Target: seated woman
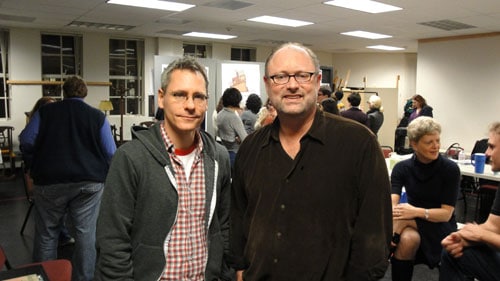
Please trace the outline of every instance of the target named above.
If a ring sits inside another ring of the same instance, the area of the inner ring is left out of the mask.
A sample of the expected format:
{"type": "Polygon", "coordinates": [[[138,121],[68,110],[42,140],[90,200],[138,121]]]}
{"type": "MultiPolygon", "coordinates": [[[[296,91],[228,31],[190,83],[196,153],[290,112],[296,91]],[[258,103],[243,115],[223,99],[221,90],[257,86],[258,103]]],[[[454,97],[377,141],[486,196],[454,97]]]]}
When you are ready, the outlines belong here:
{"type": "Polygon", "coordinates": [[[413,265],[419,263],[427,264],[431,269],[439,264],[442,247],[440,243],[442,239],[452,232],[456,230],[456,223],[454,215],[454,208],[459,190],[460,176],[460,171],[457,165],[450,160],[441,156],[439,152],[441,127],[435,120],[429,117],[420,117],[411,122],[408,127],[408,136],[414,153],[411,158],[400,162],[395,165],[391,174],[393,217],[393,228],[394,234],[392,243],[393,253],[391,260],[392,268],[392,280],[404,281],[411,280],[413,273],[413,265]],[[399,203],[401,191],[405,186],[408,203],[399,203]]]}

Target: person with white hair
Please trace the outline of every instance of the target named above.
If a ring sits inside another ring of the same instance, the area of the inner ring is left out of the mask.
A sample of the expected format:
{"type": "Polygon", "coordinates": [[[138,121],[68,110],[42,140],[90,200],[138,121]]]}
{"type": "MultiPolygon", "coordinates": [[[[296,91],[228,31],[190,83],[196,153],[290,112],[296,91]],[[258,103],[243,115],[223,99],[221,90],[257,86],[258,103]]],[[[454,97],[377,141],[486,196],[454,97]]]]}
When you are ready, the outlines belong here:
{"type": "Polygon", "coordinates": [[[369,106],[369,111],[367,112],[368,120],[368,126],[372,132],[377,136],[378,132],[382,125],[384,121],[382,102],[381,98],[377,95],[372,95],[367,102],[369,106]]]}

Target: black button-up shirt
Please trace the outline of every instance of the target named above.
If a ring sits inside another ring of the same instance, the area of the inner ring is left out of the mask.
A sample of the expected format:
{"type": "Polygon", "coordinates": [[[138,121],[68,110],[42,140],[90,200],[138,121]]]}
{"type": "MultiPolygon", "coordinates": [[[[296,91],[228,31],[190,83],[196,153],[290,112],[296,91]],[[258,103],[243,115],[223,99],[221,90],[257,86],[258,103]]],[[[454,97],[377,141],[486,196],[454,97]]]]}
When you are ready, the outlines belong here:
{"type": "Polygon", "coordinates": [[[388,249],[392,232],[392,221],[389,178],[384,159],[375,136],[364,126],[341,117],[317,112],[311,128],[301,140],[301,148],[295,159],[291,159],[279,142],[279,119],[269,126],[263,128],[248,137],[241,146],[236,159],[232,198],[231,240],[234,254],[239,258],[236,268],[245,270],[244,280],[374,280],[383,276],[387,266],[388,249]]]}

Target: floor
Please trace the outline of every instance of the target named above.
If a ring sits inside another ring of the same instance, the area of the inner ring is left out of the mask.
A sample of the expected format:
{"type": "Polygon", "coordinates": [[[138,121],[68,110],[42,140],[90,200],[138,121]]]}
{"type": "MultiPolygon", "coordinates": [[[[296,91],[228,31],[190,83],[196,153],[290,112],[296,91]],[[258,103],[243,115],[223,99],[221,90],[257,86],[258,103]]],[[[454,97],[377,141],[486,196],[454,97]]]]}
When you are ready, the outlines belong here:
{"type": "MultiPolygon", "coordinates": [[[[31,214],[25,229],[24,235],[20,235],[20,232],[24,218],[28,209],[29,204],[26,198],[22,177],[19,172],[12,178],[8,178],[0,176],[0,221],[2,226],[0,229],[0,243],[4,249],[11,265],[15,267],[27,263],[31,263],[31,253],[33,245],[33,237],[34,231],[33,214],[31,214]]],[[[413,281],[431,281],[438,280],[439,274],[437,269],[430,270],[426,265],[416,265],[414,273],[413,281]]],[[[475,207],[475,197],[467,196],[467,212],[466,221],[472,221],[475,207]]],[[[59,248],[59,257],[70,259],[73,246],[69,245],[59,248]]],[[[456,207],[457,220],[464,223],[463,210],[463,201],[459,200],[456,207]]],[[[382,280],[387,281],[391,280],[390,267],[385,276],[382,280]]]]}
{"type": "MultiPolygon", "coordinates": [[[[34,231],[33,212],[31,213],[26,225],[23,236],[20,233],[21,227],[29,207],[25,192],[20,168],[14,176],[5,176],[0,173],[0,222],[2,226],[0,229],[0,244],[3,248],[11,266],[15,267],[32,262],[31,255],[33,244],[34,231]]],[[[63,258],[70,259],[72,254],[72,245],[67,245],[58,249],[59,257],[63,258]]]]}

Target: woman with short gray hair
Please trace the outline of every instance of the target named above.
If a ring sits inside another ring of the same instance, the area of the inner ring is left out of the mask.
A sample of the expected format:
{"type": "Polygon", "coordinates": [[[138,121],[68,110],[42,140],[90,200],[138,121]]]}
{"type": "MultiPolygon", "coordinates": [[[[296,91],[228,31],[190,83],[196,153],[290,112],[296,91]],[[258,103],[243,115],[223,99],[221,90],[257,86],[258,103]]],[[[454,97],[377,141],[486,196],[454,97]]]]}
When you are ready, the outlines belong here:
{"type": "Polygon", "coordinates": [[[393,234],[391,254],[392,279],[400,281],[411,280],[413,273],[414,264],[425,263],[431,268],[438,266],[442,249],[441,240],[456,229],[454,210],[460,185],[460,171],[456,163],[440,155],[440,142],[441,126],[437,121],[429,117],[419,117],[410,123],[408,127],[408,136],[414,153],[411,158],[400,162],[395,165],[391,174],[391,195],[393,210],[393,234]],[[406,190],[407,202],[400,202],[403,186],[406,190]]]}

